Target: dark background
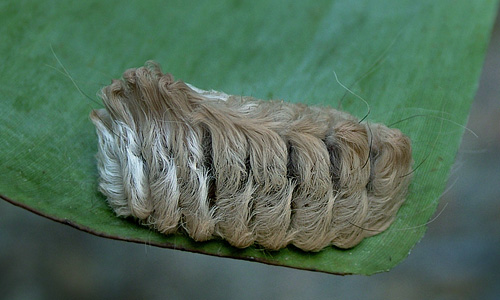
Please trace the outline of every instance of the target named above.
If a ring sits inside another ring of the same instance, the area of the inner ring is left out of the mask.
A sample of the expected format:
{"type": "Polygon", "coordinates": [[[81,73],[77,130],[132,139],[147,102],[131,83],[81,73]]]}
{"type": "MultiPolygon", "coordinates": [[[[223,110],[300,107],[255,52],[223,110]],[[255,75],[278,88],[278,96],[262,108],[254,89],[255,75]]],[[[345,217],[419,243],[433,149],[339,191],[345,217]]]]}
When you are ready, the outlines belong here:
{"type": "Polygon", "coordinates": [[[500,24],[497,20],[485,62],[478,92],[472,108],[468,125],[479,137],[466,132],[449,181],[449,188],[441,199],[436,218],[428,226],[428,232],[406,260],[389,272],[368,277],[360,276],[338,276],[189,253],[99,238],[45,219],[0,200],[0,299],[87,299],[91,298],[150,299],[220,299],[224,298],[235,299],[326,299],[336,298],[359,299],[500,299],[500,73],[500,24]]]}

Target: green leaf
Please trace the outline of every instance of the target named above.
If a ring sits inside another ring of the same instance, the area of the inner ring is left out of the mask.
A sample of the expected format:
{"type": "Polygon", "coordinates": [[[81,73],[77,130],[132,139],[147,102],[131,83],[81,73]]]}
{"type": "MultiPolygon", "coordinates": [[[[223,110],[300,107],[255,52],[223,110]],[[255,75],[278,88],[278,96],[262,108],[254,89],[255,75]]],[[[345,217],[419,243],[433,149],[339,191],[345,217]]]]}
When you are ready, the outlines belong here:
{"type": "Polygon", "coordinates": [[[368,274],[388,270],[405,258],[425,232],[425,225],[434,213],[463,134],[470,105],[476,90],[480,69],[498,1],[406,1],[394,0],[372,1],[277,1],[270,1],[87,1],[5,1],[0,4],[0,53],[3,60],[0,75],[0,194],[3,199],[42,215],[100,236],[170,248],[304,269],[343,274],[368,274]],[[221,90],[227,93],[337,107],[343,95],[342,108],[361,118],[368,112],[367,106],[340,86],[335,79],[334,70],[341,81],[371,105],[367,121],[393,124],[411,137],[417,167],[407,200],[400,210],[394,224],[386,231],[349,250],[330,247],[318,253],[305,253],[291,246],[275,253],[256,248],[236,249],[221,241],[197,243],[182,235],[163,236],[127,220],[115,217],[97,190],[96,135],[88,117],[89,111],[101,105],[84,97],[65,75],[52,52],[51,47],[82,90],[90,96],[128,68],[141,66],[149,58],[161,62],[164,70],[201,88],[221,90]]]}

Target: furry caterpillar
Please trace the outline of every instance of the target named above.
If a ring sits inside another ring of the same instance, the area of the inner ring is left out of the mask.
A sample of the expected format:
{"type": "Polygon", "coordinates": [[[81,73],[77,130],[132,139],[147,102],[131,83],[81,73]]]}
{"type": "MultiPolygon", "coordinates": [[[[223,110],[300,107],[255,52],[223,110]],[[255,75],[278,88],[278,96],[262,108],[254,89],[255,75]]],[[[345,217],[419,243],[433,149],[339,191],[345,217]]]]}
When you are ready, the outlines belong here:
{"type": "Polygon", "coordinates": [[[116,214],[123,217],[131,216],[165,234],[184,231],[197,242],[219,237],[242,249],[256,243],[267,249],[276,250],[291,244],[305,251],[317,251],[331,245],[343,248],[353,247],[365,238],[381,232],[388,228],[404,200],[411,177],[412,164],[410,140],[397,129],[391,129],[381,124],[363,124],[349,114],[329,108],[308,106],[277,101],[264,101],[212,91],[203,91],[163,73],[157,64],[149,61],[146,66],[125,71],[122,80],[114,80],[100,92],[106,109],[93,110],[90,116],[96,127],[98,138],[98,168],[100,179],[99,188],[116,214]]]}

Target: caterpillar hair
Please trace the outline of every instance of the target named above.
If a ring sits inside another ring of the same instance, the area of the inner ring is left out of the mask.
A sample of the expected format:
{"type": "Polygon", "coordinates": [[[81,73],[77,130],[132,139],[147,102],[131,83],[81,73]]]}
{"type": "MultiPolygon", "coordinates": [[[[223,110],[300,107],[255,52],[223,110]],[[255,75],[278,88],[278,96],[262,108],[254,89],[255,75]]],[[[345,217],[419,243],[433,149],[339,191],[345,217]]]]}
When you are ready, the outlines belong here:
{"type": "Polygon", "coordinates": [[[283,101],[266,101],[202,90],[173,78],[172,74],[164,74],[157,63],[149,62],[143,67],[125,71],[121,80],[114,80],[100,92],[105,108],[92,111],[90,116],[97,129],[99,188],[116,214],[123,217],[132,217],[164,234],[184,231],[197,242],[220,237],[236,247],[243,248],[256,243],[269,250],[277,250],[291,244],[305,251],[318,251],[330,245],[342,248],[352,248],[365,238],[384,231],[393,221],[405,198],[412,173],[411,141],[397,129],[392,129],[380,124],[367,124],[344,112],[330,108],[288,103],[283,101]]]}

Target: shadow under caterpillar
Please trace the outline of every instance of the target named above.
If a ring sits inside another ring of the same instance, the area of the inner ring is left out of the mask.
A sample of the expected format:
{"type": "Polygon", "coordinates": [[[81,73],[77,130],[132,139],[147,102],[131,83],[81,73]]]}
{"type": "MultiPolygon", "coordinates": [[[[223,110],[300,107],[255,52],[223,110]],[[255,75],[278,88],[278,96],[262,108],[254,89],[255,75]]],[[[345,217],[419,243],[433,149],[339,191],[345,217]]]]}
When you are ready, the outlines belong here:
{"type": "Polygon", "coordinates": [[[219,237],[242,249],[256,243],[270,250],[277,250],[292,244],[305,251],[317,251],[331,245],[343,248],[353,247],[365,238],[381,232],[388,228],[404,200],[412,173],[411,142],[400,131],[381,124],[364,124],[351,115],[331,108],[308,106],[280,101],[263,101],[248,97],[233,96],[218,92],[201,90],[163,73],[155,62],[148,62],[145,67],[125,71],[122,80],[115,80],[100,92],[106,109],[93,110],[90,116],[96,127],[99,142],[98,151],[99,188],[117,215],[125,217],[131,216],[165,234],[177,233],[181,228],[197,242],[219,237]]]}

